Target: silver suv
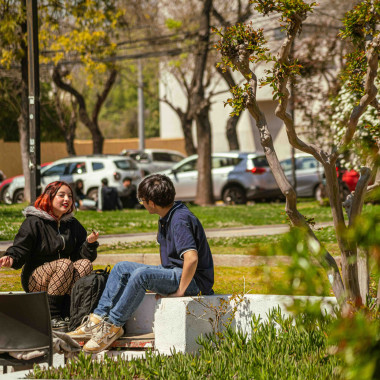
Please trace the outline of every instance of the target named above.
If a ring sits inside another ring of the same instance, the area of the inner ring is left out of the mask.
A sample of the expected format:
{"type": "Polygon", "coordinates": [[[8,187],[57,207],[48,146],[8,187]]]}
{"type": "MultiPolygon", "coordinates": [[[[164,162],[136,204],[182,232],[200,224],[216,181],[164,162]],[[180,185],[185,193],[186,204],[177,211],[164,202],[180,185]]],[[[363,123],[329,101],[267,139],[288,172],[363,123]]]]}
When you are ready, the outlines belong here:
{"type": "Polygon", "coordinates": [[[137,165],[140,169],[144,171],[144,175],[147,175],[156,172],[171,168],[175,164],[184,159],[185,157],[182,153],[173,150],[153,149],[136,150],[132,149],[124,149],[120,154],[131,158],[136,161],[137,165]]]}
{"type": "MultiPolygon", "coordinates": [[[[222,200],[228,204],[245,204],[247,200],[276,198],[282,195],[277,185],[266,159],[265,155],[253,153],[233,152],[226,153],[216,153],[212,154],[212,167],[213,189],[215,200],[222,200]]],[[[197,155],[193,155],[183,160],[168,170],[161,172],[171,178],[176,190],[176,199],[186,201],[194,201],[196,196],[196,192],[198,176],[197,167],[197,155]]]]}
{"type": "MultiPolygon", "coordinates": [[[[84,187],[83,192],[90,198],[96,200],[98,196],[98,189],[101,185],[101,180],[107,177],[109,186],[116,186],[119,190],[122,186],[122,180],[126,177],[130,177],[136,185],[141,179],[141,172],[134,161],[129,158],[116,155],[88,155],[86,156],[76,156],[60,159],[41,169],[41,185],[43,190],[47,184],[57,180],[63,180],[70,183],[74,183],[79,179],[83,180],[84,187]]],[[[25,179],[23,175],[14,179],[8,189],[5,197],[7,203],[19,203],[23,201],[24,193],[25,179]]]]}

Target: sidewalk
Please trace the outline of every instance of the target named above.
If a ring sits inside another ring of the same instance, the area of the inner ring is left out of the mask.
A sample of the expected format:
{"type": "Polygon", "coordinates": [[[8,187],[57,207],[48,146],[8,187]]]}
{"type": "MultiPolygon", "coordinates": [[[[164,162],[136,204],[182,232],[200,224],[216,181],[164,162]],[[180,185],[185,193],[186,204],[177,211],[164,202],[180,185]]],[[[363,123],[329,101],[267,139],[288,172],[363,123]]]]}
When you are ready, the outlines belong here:
{"type": "MultiPolygon", "coordinates": [[[[277,224],[275,225],[249,226],[224,228],[214,228],[205,230],[207,238],[225,237],[231,237],[258,236],[282,234],[288,232],[290,227],[285,224],[277,224]]],[[[109,245],[113,244],[140,241],[156,241],[157,232],[152,233],[138,233],[130,234],[104,235],[99,237],[99,243],[109,245]]],[[[0,251],[5,251],[8,247],[12,245],[13,241],[0,241],[0,251]]],[[[331,226],[332,222],[317,223],[315,228],[319,228],[331,226]]]]}

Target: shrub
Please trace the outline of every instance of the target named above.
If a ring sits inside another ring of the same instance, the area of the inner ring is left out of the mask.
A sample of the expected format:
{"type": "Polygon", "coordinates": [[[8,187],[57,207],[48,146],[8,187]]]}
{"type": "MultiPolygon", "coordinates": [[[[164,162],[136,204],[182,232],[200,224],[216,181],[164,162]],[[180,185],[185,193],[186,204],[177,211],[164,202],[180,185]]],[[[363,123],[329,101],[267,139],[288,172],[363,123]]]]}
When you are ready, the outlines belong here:
{"type": "Polygon", "coordinates": [[[115,360],[106,356],[102,362],[92,361],[91,356],[85,356],[82,352],[76,360],[72,360],[63,368],[42,370],[38,365],[30,376],[34,378],[65,379],[88,379],[92,378],[103,379],[199,379],[203,378],[216,379],[339,379],[340,375],[338,370],[340,362],[336,356],[329,355],[327,351],[327,332],[332,318],[301,314],[294,319],[282,317],[281,310],[277,309],[269,313],[267,321],[262,321],[258,318],[252,318],[252,337],[228,327],[222,335],[210,335],[197,339],[201,347],[198,355],[184,354],[173,351],[172,356],[166,356],[151,352],[147,352],[146,359],[135,359],[131,361],[125,361],[119,357],[115,360]]]}

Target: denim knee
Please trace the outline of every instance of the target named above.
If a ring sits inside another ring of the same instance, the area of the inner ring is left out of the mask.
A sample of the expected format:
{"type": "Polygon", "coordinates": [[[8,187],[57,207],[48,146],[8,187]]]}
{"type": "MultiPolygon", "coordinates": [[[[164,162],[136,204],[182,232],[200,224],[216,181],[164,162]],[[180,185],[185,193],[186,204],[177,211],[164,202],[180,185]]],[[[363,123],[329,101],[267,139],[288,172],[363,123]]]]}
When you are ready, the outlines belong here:
{"type": "Polygon", "coordinates": [[[147,274],[148,274],[146,268],[139,268],[137,269],[136,269],[132,272],[128,281],[132,283],[136,283],[142,286],[146,287],[146,280],[148,279],[147,274]]]}

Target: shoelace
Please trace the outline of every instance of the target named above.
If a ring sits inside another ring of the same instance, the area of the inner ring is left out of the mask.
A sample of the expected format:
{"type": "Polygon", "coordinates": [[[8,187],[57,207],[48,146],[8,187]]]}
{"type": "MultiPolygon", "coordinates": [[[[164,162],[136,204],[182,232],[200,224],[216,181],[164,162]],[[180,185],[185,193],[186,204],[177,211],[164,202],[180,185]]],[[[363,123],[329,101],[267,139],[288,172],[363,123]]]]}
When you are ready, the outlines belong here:
{"type": "Polygon", "coordinates": [[[90,317],[91,316],[87,315],[82,318],[81,327],[84,323],[85,324],[85,328],[90,329],[88,330],[92,330],[99,325],[96,324],[92,324],[94,325],[90,326],[91,320],[90,322],[90,317]]]}
{"type": "Polygon", "coordinates": [[[92,339],[96,340],[103,337],[103,336],[109,332],[112,325],[104,319],[97,325],[95,325],[96,327],[95,331],[91,331],[92,339]]]}

